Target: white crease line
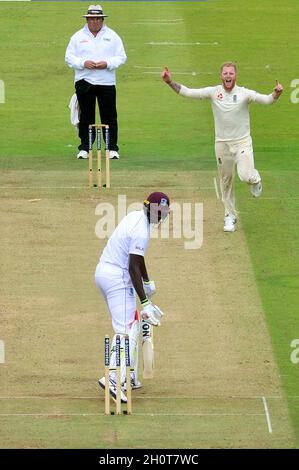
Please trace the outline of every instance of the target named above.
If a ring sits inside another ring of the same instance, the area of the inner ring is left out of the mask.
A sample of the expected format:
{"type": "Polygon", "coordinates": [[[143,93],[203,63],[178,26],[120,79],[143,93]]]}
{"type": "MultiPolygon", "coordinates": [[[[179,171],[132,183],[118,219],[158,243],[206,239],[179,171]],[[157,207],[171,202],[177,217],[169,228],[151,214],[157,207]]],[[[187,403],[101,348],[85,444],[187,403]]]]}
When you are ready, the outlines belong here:
{"type": "Polygon", "coordinates": [[[150,41],[152,42],[145,43],[145,45],[164,46],[162,45],[169,46],[190,46],[194,45],[205,46],[212,46],[219,45],[219,43],[217,42],[210,43],[198,42],[183,43],[175,42],[158,42],[150,41]]]}
{"type": "Polygon", "coordinates": [[[151,18],[147,18],[143,19],[140,19],[136,21],[144,23],[149,22],[177,22],[184,21],[184,19],[182,18],[177,18],[173,19],[167,18],[162,19],[160,18],[155,18],[149,19],[151,18]]]}
{"type": "MultiPolygon", "coordinates": [[[[136,395],[138,396],[134,396],[134,400],[137,399],[154,400],[152,399],[165,400],[180,400],[178,399],[187,400],[198,400],[202,399],[209,400],[233,400],[237,399],[244,400],[260,400],[261,396],[188,396],[140,396],[136,395]]],[[[0,396],[0,400],[8,400],[29,399],[36,400],[72,400],[91,400],[89,399],[99,400],[100,396],[0,396]]],[[[284,399],[284,396],[267,396],[268,400],[271,399],[284,399]]],[[[288,398],[298,399],[299,396],[289,396],[288,398]]]]}
{"type": "Polygon", "coordinates": [[[148,69],[155,69],[162,70],[162,67],[160,66],[145,66],[136,65],[132,66],[135,68],[148,69]]]}
{"type": "MultiPolygon", "coordinates": [[[[134,416],[143,416],[154,417],[158,416],[165,417],[230,417],[259,416],[264,416],[263,413],[201,413],[134,413],[134,416]]],[[[61,417],[84,416],[104,416],[104,413],[96,412],[98,413],[0,413],[0,418],[3,417],[61,417]]]]}
{"type": "Polygon", "coordinates": [[[213,178],[215,190],[217,199],[219,200],[220,199],[219,194],[218,188],[217,181],[216,177],[213,178]]]}
{"type": "MultiPolygon", "coordinates": [[[[188,75],[195,76],[198,74],[195,72],[176,72],[175,75],[188,75]]],[[[148,71],[144,71],[143,74],[159,74],[162,72],[154,72],[148,71]]]]}
{"type": "MultiPolygon", "coordinates": [[[[89,188],[85,186],[65,186],[57,187],[59,186],[46,187],[34,186],[32,187],[19,186],[15,187],[0,187],[0,191],[2,189],[8,190],[10,189],[14,191],[18,189],[23,190],[30,190],[34,189],[36,190],[51,189],[55,190],[60,189],[60,190],[69,189],[73,189],[88,190],[89,192],[89,188]]],[[[188,186],[188,189],[212,190],[215,189],[212,187],[204,187],[192,186],[188,186]]],[[[184,188],[185,190],[184,186],[162,186],[166,189],[168,189],[175,190],[184,188]]],[[[115,186],[115,188],[110,188],[113,189],[136,189],[136,187],[130,186],[115,186]]],[[[101,195],[103,193],[100,191],[96,189],[98,188],[94,188],[93,195],[97,194],[101,195]]],[[[145,186],[141,186],[137,188],[142,188],[145,186]]],[[[103,188],[103,192],[105,192],[105,188],[103,188]]]]}
{"type": "Polygon", "coordinates": [[[101,413],[0,413],[0,418],[3,417],[60,417],[79,416],[92,416],[101,415],[101,413]]]}
{"type": "MultiPolygon", "coordinates": [[[[194,76],[197,75],[211,75],[214,73],[212,72],[199,72],[191,71],[187,72],[177,71],[172,71],[172,74],[177,75],[183,74],[184,75],[188,75],[190,74],[194,76]]],[[[134,65],[133,68],[142,69],[156,69],[157,71],[151,73],[161,73],[162,71],[162,67],[160,66],[146,66],[134,65]]]]}
{"type": "Polygon", "coordinates": [[[54,186],[49,187],[47,186],[31,186],[33,187],[25,186],[21,186],[17,185],[19,186],[7,186],[9,187],[2,186],[1,185],[0,190],[5,189],[3,190],[7,190],[11,189],[15,191],[15,190],[20,189],[26,189],[24,190],[31,189],[55,189],[53,190],[60,189],[89,189],[85,186],[60,186],[62,187],[54,186]]]}
{"type": "Polygon", "coordinates": [[[264,407],[266,417],[268,428],[269,433],[272,433],[272,427],[271,422],[270,415],[267,404],[266,399],[263,395],[262,399],[264,407]]]}
{"type": "Polygon", "coordinates": [[[206,417],[221,417],[242,416],[263,416],[263,413],[198,413],[194,412],[196,413],[134,413],[135,415],[146,416],[188,416],[193,417],[191,416],[206,417]]]}
{"type": "Polygon", "coordinates": [[[160,26],[164,25],[163,26],[167,25],[168,26],[177,26],[182,24],[179,22],[171,22],[167,21],[163,22],[157,22],[151,21],[153,22],[147,21],[149,22],[134,22],[131,24],[140,25],[144,25],[142,26],[148,25],[152,26],[153,25],[160,26]]]}

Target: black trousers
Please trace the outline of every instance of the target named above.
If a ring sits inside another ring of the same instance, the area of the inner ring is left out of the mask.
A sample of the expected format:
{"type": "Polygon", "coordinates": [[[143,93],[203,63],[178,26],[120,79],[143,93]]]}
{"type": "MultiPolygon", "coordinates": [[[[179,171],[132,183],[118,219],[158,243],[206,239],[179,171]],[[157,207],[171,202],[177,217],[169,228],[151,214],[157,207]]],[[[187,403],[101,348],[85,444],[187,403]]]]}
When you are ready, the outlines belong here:
{"type": "MultiPolygon", "coordinates": [[[[101,123],[109,125],[109,149],[112,150],[118,151],[118,147],[117,143],[118,137],[117,108],[116,110],[116,90],[115,85],[92,85],[83,79],[76,82],[75,87],[80,109],[79,135],[81,142],[77,149],[88,151],[89,143],[88,126],[95,123],[95,115],[96,101],[97,99],[100,115],[101,123]]],[[[93,134],[93,142],[95,139],[95,131],[93,134]]],[[[103,138],[105,138],[104,129],[103,131],[103,138]]]]}

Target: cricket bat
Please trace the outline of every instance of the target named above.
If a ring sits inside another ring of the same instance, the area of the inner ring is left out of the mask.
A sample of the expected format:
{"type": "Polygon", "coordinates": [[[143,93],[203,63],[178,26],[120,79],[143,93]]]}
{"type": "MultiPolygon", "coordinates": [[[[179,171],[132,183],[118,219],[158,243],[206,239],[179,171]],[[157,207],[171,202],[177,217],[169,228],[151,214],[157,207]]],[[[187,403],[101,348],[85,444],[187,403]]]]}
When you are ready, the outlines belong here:
{"type": "Polygon", "coordinates": [[[144,321],[141,321],[142,346],[143,366],[143,379],[152,379],[154,376],[154,353],[153,332],[153,327],[144,321]]]}

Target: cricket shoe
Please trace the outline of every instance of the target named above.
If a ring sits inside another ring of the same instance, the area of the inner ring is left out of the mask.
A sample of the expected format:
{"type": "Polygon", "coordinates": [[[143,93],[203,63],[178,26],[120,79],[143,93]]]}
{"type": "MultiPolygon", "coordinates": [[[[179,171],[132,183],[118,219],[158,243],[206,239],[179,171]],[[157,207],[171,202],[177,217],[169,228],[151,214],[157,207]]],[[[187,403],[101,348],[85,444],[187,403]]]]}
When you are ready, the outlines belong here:
{"type": "Polygon", "coordinates": [[[224,226],[223,228],[224,232],[234,232],[236,229],[235,225],[237,220],[236,217],[230,215],[226,215],[224,219],[224,226]]]}
{"type": "MultiPolygon", "coordinates": [[[[110,394],[115,401],[116,399],[116,384],[110,377],[109,382],[109,388],[110,394]]],[[[102,377],[98,382],[101,388],[103,388],[105,391],[105,377],[102,377]]],[[[127,403],[127,398],[123,392],[122,389],[120,393],[121,397],[121,402],[123,403],[127,403]]]]}
{"type": "MultiPolygon", "coordinates": [[[[131,389],[134,390],[142,388],[142,385],[140,381],[139,380],[135,381],[132,377],[131,380],[131,389]]],[[[127,385],[125,381],[123,388],[125,392],[126,390],[127,392],[127,385]]]]}
{"type": "Polygon", "coordinates": [[[119,159],[120,157],[118,152],[113,150],[110,150],[109,153],[109,158],[112,159],[119,159]]]}
{"type": "Polygon", "coordinates": [[[261,195],[262,191],[262,183],[260,180],[259,182],[251,185],[250,189],[253,196],[254,197],[259,197],[261,195]]]}
{"type": "Polygon", "coordinates": [[[77,159],[87,159],[88,157],[88,152],[84,150],[80,150],[78,154],[77,155],[77,159]]]}

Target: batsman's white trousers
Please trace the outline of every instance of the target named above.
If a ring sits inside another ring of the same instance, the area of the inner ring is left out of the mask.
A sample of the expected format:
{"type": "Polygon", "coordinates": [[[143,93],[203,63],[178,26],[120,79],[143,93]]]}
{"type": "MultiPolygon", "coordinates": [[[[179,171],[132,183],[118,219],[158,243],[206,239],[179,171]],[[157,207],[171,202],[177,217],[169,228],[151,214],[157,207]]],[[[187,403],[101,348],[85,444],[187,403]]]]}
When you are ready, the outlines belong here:
{"type": "Polygon", "coordinates": [[[108,263],[99,262],[96,268],[95,277],[95,281],[97,286],[102,293],[107,304],[111,316],[113,328],[116,334],[129,334],[131,326],[135,318],[136,304],[136,293],[133,287],[128,270],[119,267],[108,263]]]}
{"type": "Polygon", "coordinates": [[[261,178],[258,172],[254,167],[254,160],[252,142],[251,136],[242,139],[233,141],[221,142],[215,142],[215,151],[222,195],[222,201],[224,205],[225,215],[229,215],[236,216],[234,189],[233,183],[234,179],[235,167],[237,168],[237,172],[240,180],[249,184],[254,184],[260,182],[261,178]]]}

